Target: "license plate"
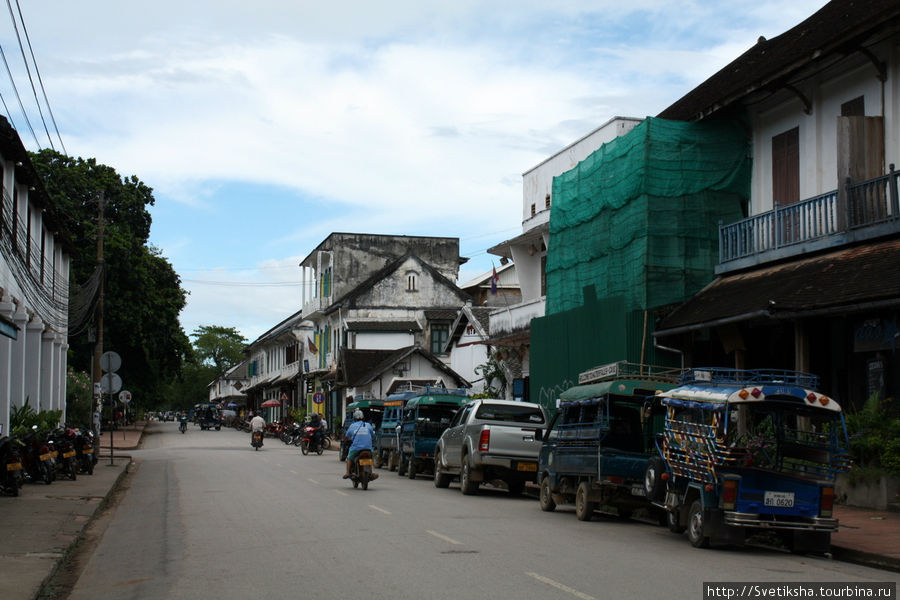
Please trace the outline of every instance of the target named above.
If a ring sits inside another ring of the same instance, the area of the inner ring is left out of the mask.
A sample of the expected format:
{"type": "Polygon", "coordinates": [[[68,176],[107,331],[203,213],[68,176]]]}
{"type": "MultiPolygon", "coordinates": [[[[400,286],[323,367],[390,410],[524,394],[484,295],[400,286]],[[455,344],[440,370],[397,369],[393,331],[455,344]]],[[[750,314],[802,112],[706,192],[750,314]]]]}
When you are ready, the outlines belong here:
{"type": "Polygon", "coordinates": [[[788,492],[778,492],[766,491],[764,495],[764,505],[766,506],[784,508],[792,508],[794,505],[794,493],[788,492]]]}
{"type": "Polygon", "coordinates": [[[646,492],[643,487],[644,486],[636,485],[631,487],[631,495],[636,496],[646,496],[646,492]]]}
{"type": "Polygon", "coordinates": [[[372,459],[362,458],[363,459],[359,459],[359,464],[362,466],[371,466],[373,465],[373,461],[372,459]]]}
{"type": "Polygon", "coordinates": [[[39,457],[41,461],[45,461],[49,460],[55,456],[55,453],[47,453],[45,454],[39,456],[41,457],[39,457]]]}
{"type": "Polygon", "coordinates": [[[87,448],[83,448],[82,453],[85,454],[92,454],[93,452],[93,448],[89,448],[85,447],[87,448]]]}
{"type": "Polygon", "coordinates": [[[517,471],[532,472],[537,472],[537,463],[521,463],[521,462],[517,464],[517,471]]]}
{"type": "Polygon", "coordinates": [[[63,453],[63,458],[69,458],[74,457],[76,453],[74,451],[71,451],[63,453]]]}
{"type": "Polygon", "coordinates": [[[22,468],[22,464],[20,463],[8,463],[7,466],[7,471],[12,471],[21,470],[22,468]]]}

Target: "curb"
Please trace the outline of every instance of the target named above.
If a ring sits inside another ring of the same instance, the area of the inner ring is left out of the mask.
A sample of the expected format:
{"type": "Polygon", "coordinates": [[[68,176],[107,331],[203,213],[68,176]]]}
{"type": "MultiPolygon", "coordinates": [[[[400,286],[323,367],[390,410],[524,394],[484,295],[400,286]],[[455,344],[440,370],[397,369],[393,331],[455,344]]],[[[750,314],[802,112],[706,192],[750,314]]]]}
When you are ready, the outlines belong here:
{"type": "Polygon", "coordinates": [[[119,488],[125,477],[129,474],[131,467],[135,464],[131,456],[115,456],[115,460],[127,460],[126,464],[107,492],[91,514],[89,519],[84,523],[79,533],[65,549],[61,552],[61,556],[57,559],[47,575],[42,581],[34,598],[37,599],[45,597],[49,586],[57,575],[60,569],[69,559],[84,539],[84,533],[96,520],[100,512],[106,509],[112,496],[119,488]]]}
{"type": "Polygon", "coordinates": [[[900,558],[896,558],[832,545],[831,552],[833,559],[841,561],[895,572],[900,572],[900,558]]]}

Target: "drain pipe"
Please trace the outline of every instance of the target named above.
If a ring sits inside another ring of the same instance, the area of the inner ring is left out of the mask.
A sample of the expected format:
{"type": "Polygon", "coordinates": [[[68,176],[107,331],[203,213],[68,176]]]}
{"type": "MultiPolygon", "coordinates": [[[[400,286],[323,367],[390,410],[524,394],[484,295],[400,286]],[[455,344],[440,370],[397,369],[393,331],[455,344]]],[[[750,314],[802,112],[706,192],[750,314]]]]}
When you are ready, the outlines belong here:
{"type": "Polygon", "coordinates": [[[682,372],[684,369],[684,352],[675,348],[668,347],[663,345],[659,343],[658,339],[654,336],[654,348],[660,350],[673,353],[678,354],[680,358],[681,368],[682,372]]]}

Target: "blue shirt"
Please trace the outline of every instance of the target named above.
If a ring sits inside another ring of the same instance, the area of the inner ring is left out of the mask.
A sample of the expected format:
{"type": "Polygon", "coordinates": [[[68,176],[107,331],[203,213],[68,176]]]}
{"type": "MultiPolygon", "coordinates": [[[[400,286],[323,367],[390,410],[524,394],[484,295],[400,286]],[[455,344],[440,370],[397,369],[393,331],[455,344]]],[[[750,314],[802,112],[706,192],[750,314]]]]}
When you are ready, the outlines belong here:
{"type": "Polygon", "coordinates": [[[350,450],[359,450],[366,449],[371,450],[373,446],[374,429],[371,424],[361,421],[356,421],[348,428],[345,437],[351,439],[351,443],[350,450]]]}

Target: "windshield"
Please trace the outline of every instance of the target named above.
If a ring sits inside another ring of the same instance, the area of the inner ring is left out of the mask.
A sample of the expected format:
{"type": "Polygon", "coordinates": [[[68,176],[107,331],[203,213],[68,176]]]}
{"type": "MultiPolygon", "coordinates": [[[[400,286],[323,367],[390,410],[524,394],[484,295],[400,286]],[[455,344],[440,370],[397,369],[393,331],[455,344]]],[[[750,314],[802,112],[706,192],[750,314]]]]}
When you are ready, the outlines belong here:
{"type": "Polygon", "coordinates": [[[458,409],[455,407],[429,406],[419,406],[416,417],[417,421],[432,422],[445,424],[449,424],[458,409]]]}
{"type": "Polygon", "coordinates": [[[479,409],[476,415],[476,419],[493,421],[497,421],[539,425],[545,422],[543,412],[537,407],[528,405],[482,404],[479,409]]]}

